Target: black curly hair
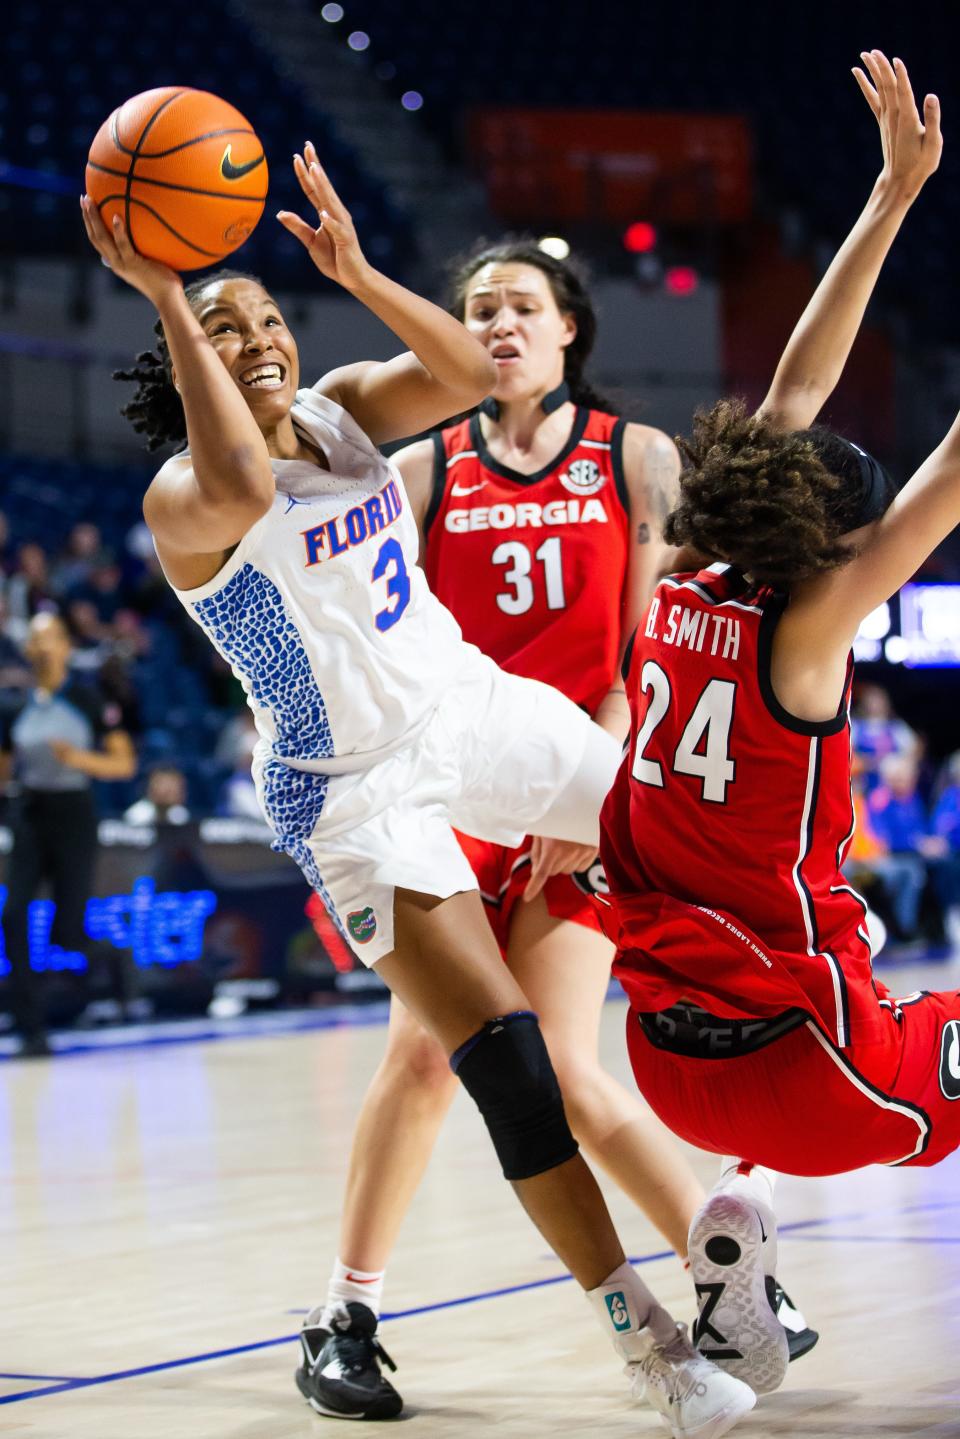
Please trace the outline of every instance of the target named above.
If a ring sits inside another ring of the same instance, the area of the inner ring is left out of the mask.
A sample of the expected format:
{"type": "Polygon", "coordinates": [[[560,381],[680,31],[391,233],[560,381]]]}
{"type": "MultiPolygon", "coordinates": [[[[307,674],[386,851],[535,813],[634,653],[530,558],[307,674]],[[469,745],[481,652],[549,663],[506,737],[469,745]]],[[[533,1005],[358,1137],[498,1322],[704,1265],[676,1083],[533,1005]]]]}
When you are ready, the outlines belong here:
{"type": "Polygon", "coordinates": [[[576,325],[576,335],[564,353],[564,377],[569,387],[571,401],[581,406],[611,412],[614,407],[610,400],[595,390],[583,374],[596,339],[597,317],[589,294],[587,274],[581,265],[569,259],[561,260],[546,254],[532,235],[511,233],[495,243],[481,238],[466,254],[454,261],[451,270],[448,308],[463,322],[470,279],[486,264],[522,263],[539,269],[546,276],[560,313],[572,315],[576,325]]]}
{"type": "Polygon", "coordinates": [[[841,538],[883,511],[894,495],[892,482],[876,461],[833,432],[819,427],[790,432],[779,430],[761,415],[751,413],[741,399],[723,399],[709,410],[696,413],[691,439],[676,437],[685,464],[680,479],[680,501],[667,519],[663,536],[672,545],[689,546],[710,559],[728,562],[758,582],[783,589],[804,578],[843,566],[857,554],[855,548],[841,538]],[[864,474],[870,469],[878,477],[866,511],[864,474]]]}
{"type": "MultiPolygon", "coordinates": [[[[136,384],[137,388],[132,399],[121,407],[121,412],[137,432],[146,436],[148,449],[152,451],[166,445],[183,446],[187,438],[185,415],[181,399],[173,383],[171,360],[161,320],[157,320],[153,328],[157,339],[156,349],[140,352],[132,369],[113,371],[113,379],[136,384]]],[[[193,309],[211,285],[230,280],[243,280],[262,285],[262,281],[254,275],[229,269],[222,269],[187,284],[184,294],[193,309]]]]}

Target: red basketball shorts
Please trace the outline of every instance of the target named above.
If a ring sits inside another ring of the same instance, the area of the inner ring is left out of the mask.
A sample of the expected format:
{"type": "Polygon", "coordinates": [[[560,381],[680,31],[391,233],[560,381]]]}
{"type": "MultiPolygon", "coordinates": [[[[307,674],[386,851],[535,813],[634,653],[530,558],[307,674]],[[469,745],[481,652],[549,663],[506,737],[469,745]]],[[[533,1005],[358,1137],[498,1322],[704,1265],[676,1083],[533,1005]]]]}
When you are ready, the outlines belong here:
{"type": "Polygon", "coordinates": [[[881,1005],[877,1039],[840,1050],[812,1021],[799,1013],[788,1031],[761,1043],[734,1056],[713,1057],[729,1029],[729,1022],[704,1016],[712,1057],[700,1036],[695,1056],[688,1042],[681,1053],[670,1016],[684,1012],[680,1006],[657,1017],[628,1013],[628,1049],[639,1088],[655,1112],[678,1136],[707,1151],[735,1155],[785,1173],[813,1176],[847,1172],[873,1163],[927,1165],[937,1163],[960,1145],[960,992],[916,994],[881,1005]]]}
{"type": "MultiPolygon", "coordinates": [[[[529,836],[517,848],[508,848],[455,832],[462,848],[476,876],[487,915],[502,953],[506,953],[512,917],[530,877],[530,850],[532,841],[529,836]]],[[[590,871],[574,875],[556,875],[548,879],[542,891],[550,914],[559,919],[568,920],[601,933],[602,929],[593,895],[599,889],[606,892],[601,869],[598,861],[590,871]]]]}

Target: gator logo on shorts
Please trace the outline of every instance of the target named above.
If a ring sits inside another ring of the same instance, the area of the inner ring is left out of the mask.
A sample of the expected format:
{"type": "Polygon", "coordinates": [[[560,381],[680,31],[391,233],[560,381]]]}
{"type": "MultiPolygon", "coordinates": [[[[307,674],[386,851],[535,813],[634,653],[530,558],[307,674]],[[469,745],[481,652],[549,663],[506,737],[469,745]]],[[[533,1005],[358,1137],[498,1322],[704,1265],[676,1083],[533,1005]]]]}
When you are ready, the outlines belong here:
{"type": "Polygon", "coordinates": [[[939,1072],[939,1082],[941,1091],[947,1100],[960,1100],[960,1021],[950,1020],[944,1026],[942,1033],[939,1072]]]}
{"type": "Polygon", "coordinates": [[[352,937],[360,944],[369,942],[377,932],[377,921],[373,908],[369,906],[361,910],[352,912],[347,915],[347,926],[352,937]]]}

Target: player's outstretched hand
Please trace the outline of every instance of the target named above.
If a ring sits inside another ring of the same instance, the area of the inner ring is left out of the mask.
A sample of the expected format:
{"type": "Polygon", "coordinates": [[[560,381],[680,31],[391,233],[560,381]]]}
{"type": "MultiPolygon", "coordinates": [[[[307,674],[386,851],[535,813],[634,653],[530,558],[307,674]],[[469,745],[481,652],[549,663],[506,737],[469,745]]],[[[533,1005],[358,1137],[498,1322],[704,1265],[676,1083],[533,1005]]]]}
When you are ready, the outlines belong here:
{"type": "Polygon", "coordinates": [[[320,164],[313,143],[308,141],[305,145],[303,155],[295,154],[293,161],[295,173],[305,196],[318,212],[319,224],[315,229],[300,217],[288,211],[278,211],[277,218],[286,229],[303,243],[320,272],[349,290],[358,288],[369,268],[361,250],[351,217],[320,164]]]}
{"type": "Polygon", "coordinates": [[[880,127],[884,162],[882,175],[913,199],[927,179],[938,167],[942,150],[939,99],[930,93],[924,99],[922,121],[918,111],[905,64],[896,57],[891,64],[882,51],[874,50],[860,55],[868,74],[858,67],[853,68],[853,73],[880,127]]]}
{"type": "Polygon", "coordinates": [[[597,858],[596,848],[565,840],[535,836],[531,845],[531,874],[523,893],[524,900],[529,901],[535,898],[542,890],[547,880],[554,875],[579,873],[590,868],[597,858]]]}
{"type": "Polygon", "coordinates": [[[119,216],[114,216],[109,230],[104,222],[94,201],[87,194],[80,199],[82,216],[88,238],[101,257],[102,262],[120,278],[157,304],[162,295],[173,287],[182,288],[182,282],[178,273],[169,267],[140,255],[134,247],[119,216]]]}

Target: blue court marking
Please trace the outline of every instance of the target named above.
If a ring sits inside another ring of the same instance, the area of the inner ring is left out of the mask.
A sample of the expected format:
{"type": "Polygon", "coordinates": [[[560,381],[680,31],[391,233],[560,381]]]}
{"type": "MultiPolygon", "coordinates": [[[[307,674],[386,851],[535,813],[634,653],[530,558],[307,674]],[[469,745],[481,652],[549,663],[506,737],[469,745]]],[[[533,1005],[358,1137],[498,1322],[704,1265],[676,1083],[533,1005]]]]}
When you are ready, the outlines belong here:
{"type": "MultiPolygon", "coordinates": [[[[69,1380],[43,1388],[0,1397],[0,1405],[8,1404],[101,1385],[174,1369],[232,1357],[268,1348],[296,1343],[297,1333],[273,1339],[83,1379],[69,1380]]],[[[570,1274],[556,1276],[472,1294],[382,1315],[384,1322],[440,1311],[573,1281],[570,1274]]],[[[674,1251],[669,1250],[631,1258],[630,1263],[641,1265],[672,1256],[674,1251]]]]}
{"type": "Polygon", "coordinates": [[[50,1383],[71,1383],[82,1382],[71,1377],[34,1374],[8,1373],[0,1373],[0,1380],[31,1381],[50,1383]]]}
{"type": "MultiPolygon", "coordinates": [[[[295,1343],[298,1335],[292,1334],[272,1339],[92,1377],[49,1383],[45,1387],[0,1397],[0,1405],[6,1405],[186,1367],[295,1343]]],[[[572,1275],[567,1273],[516,1285],[478,1292],[439,1302],[382,1314],[384,1322],[428,1314],[572,1282],[572,1275]]],[[[815,1228],[873,1217],[885,1211],[860,1212],[829,1216],[785,1224],[778,1229],[781,1236],[794,1234],[799,1238],[819,1239],[848,1243],[844,1236],[814,1235],[803,1232],[815,1228]]],[[[629,1262],[637,1266],[673,1257],[673,1249],[637,1256],[631,1256],[629,1262]]],[[[917,1204],[886,1211],[896,1213],[950,1207],[950,1202],[933,1201],[928,1204],[917,1204]]],[[[874,1239],[870,1236],[854,1236],[854,1242],[900,1242],[898,1238],[874,1239]]],[[[932,1238],[925,1242],[935,1243],[940,1241],[932,1238]]]]}
{"type": "Polygon", "coordinates": [[[950,1245],[960,1244],[960,1236],[873,1235],[823,1234],[805,1234],[794,1236],[799,1239],[811,1242],[877,1244],[889,1243],[894,1244],[950,1245]]]}

